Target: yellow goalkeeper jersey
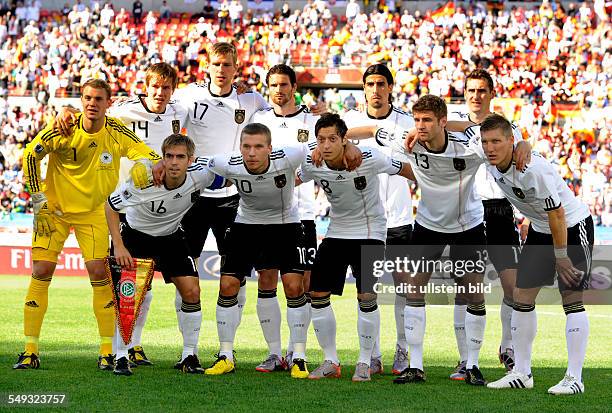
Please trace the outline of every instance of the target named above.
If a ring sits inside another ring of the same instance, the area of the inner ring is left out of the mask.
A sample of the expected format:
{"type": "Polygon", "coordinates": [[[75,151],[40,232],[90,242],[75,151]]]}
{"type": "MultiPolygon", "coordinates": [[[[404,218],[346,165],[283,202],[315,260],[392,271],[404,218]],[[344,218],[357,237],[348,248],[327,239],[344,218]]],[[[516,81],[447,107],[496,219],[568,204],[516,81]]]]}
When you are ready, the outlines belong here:
{"type": "Polygon", "coordinates": [[[92,211],[101,206],[108,196],[117,186],[120,162],[120,157],[126,157],[132,160],[147,158],[155,162],[162,158],[144,143],[118,119],[106,117],[105,127],[93,134],[87,133],[83,128],[82,115],[79,115],[77,123],[70,136],[64,137],[57,131],[48,126],[40,132],[33,141],[26,146],[23,157],[23,168],[26,181],[32,193],[44,191],[52,208],[58,209],[65,213],[80,213],[92,211]],[[49,161],[45,180],[41,180],[40,161],[49,154],[49,161]]]}

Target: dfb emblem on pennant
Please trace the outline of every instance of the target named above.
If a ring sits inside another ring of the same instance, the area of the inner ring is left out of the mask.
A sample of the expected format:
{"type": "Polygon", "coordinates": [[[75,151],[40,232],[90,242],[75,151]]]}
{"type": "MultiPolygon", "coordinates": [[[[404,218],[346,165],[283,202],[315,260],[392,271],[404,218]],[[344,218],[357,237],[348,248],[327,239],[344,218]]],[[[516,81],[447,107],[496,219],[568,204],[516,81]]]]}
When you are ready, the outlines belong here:
{"type": "Polygon", "coordinates": [[[513,192],[517,197],[521,199],[525,199],[525,195],[523,191],[519,188],[515,187],[512,187],[513,192]]]}
{"type": "Polygon", "coordinates": [[[180,126],[180,121],[178,120],[172,120],[172,128],[173,134],[179,134],[181,129],[180,126]]]}
{"type": "Polygon", "coordinates": [[[309,133],[309,131],[305,129],[298,129],[297,138],[298,141],[302,143],[304,143],[308,141],[309,133]]]}
{"type": "Polygon", "coordinates": [[[150,287],[154,271],[154,261],[150,259],[133,258],[133,269],[124,268],[112,257],[105,258],[105,267],[107,279],[111,282],[113,293],[113,300],[109,305],[114,306],[117,323],[121,338],[125,344],[128,344],[131,340],[134,327],[139,315],[141,306],[147,291],[150,287]]]}
{"type": "Polygon", "coordinates": [[[284,188],[287,183],[286,175],[284,174],[277,176],[274,177],[274,181],[277,188],[284,188]]]}
{"type": "Polygon", "coordinates": [[[356,189],[361,191],[362,190],[366,188],[367,184],[366,177],[364,176],[354,177],[354,184],[356,189]]]}
{"type": "Polygon", "coordinates": [[[453,158],[453,163],[455,170],[460,171],[461,171],[465,170],[466,166],[465,160],[463,159],[457,158],[453,158]]]}
{"type": "Polygon", "coordinates": [[[199,199],[200,195],[200,190],[197,190],[191,193],[191,202],[194,203],[199,199]]]}
{"type": "Polygon", "coordinates": [[[246,115],[246,111],[243,109],[236,109],[235,112],[235,122],[239,124],[241,124],[244,122],[246,115]]]}

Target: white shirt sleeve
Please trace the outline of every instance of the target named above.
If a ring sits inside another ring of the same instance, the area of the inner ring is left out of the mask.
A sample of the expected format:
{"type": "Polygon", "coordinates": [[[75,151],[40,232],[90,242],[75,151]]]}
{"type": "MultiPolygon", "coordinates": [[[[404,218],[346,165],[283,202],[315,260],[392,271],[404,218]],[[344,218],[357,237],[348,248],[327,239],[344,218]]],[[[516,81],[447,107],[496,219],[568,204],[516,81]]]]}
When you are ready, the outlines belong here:
{"type": "Polygon", "coordinates": [[[122,184],[108,197],[107,201],[110,207],[116,211],[119,211],[127,207],[138,205],[144,202],[142,191],[134,187],[132,180],[130,178],[122,184]]]}
{"type": "Polygon", "coordinates": [[[379,128],[376,133],[375,136],[376,141],[379,145],[391,148],[391,149],[400,153],[405,153],[404,144],[405,139],[404,136],[408,131],[404,129],[399,129],[395,132],[391,132],[383,128],[379,128]]]}
{"type": "Polygon", "coordinates": [[[385,173],[391,175],[395,175],[399,173],[402,169],[402,165],[400,161],[393,159],[389,157],[383,153],[373,148],[371,148],[372,153],[374,162],[374,166],[375,170],[379,173],[385,173]]]}
{"type": "Polygon", "coordinates": [[[311,181],[314,178],[310,170],[313,166],[312,161],[309,154],[303,162],[299,170],[298,168],[297,175],[299,179],[304,183],[311,181]]]}
{"type": "Polygon", "coordinates": [[[542,168],[535,166],[531,171],[529,167],[526,172],[527,177],[531,185],[535,190],[535,196],[541,208],[547,212],[557,209],[561,206],[561,200],[557,188],[557,175],[550,164],[542,168]]]}

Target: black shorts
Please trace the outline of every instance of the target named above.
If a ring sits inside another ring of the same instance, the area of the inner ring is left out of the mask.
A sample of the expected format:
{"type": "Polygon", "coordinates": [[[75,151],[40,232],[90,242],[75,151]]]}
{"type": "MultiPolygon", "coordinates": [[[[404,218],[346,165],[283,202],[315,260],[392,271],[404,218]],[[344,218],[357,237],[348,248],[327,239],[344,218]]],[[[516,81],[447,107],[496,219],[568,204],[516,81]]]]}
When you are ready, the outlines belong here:
{"type": "Polygon", "coordinates": [[[226,235],[226,254],[222,256],[221,275],[230,275],[242,280],[246,277],[251,275],[252,270],[278,269],[281,275],[288,273],[304,274],[304,235],[301,223],[285,224],[253,224],[233,223],[226,235]]]}
{"type": "Polygon", "coordinates": [[[317,248],[317,240],[316,225],[314,220],[301,220],[304,234],[304,252],[306,263],[305,261],[304,271],[310,271],[312,268],[316,254],[317,248]]]}
{"type": "Polygon", "coordinates": [[[192,257],[189,256],[187,243],[183,231],[179,229],[178,231],[170,235],[164,236],[152,236],[131,228],[127,223],[121,223],[121,234],[123,242],[125,246],[133,257],[140,258],[152,258],[155,262],[155,270],[161,272],[166,283],[171,283],[171,277],[188,276],[198,277],[196,264],[192,257]]]}
{"type": "Polygon", "coordinates": [[[385,245],[383,241],[372,239],[349,239],[325,238],[319,246],[312,270],[310,285],[310,290],[314,292],[330,292],[336,295],[342,295],[348,267],[350,266],[355,279],[358,293],[374,293],[374,285],[377,281],[373,274],[373,261],[378,260],[383,260],[385,245]],[[363,255],[361,249],[367,245],[367,252],[363,255]]]}
{"type": "Polygon", "coordinates": [[[486,230],[487,250],[488,256],[498,273],[507,269],[514,269],[518,268],[518,258],[520,251],[519,233],[516,226],[512,206],[506,198],[501,199],[483,200],[485,225],[486,230]]]}
{"type": "Polygon", "coordinates": [[[486,240],[484,224],[480,224],[468,230],[456,233],[445,233],[431,230],[422,226],[417,222],[414,229],[410,249],[410,255],[412,260],[439,260],[447,244],[451,247],[449,257],[451,261],[455,262],[459,261],[476,263],[479,261],[483,262],[483,269],[485,264],[484,261],[485,255],[484,255],[486,240]]]}
{"type": "Polygon", "coordinates": [[[236,217],[239,201],[239,195],[235,195],[230,197],[216,198],[200,196],[181,221],[181,225],[185,233],[191,256],[196,257],[200,256],[210,229],[212,229],[220,255],[223,255],[225,247],[225,234],[227,230],[234,221],[236,217]]]}
{"type": "MultiPolygon", "coordinates": [[[[526,241],[520,255],[516,286],[520,288],[535,288],[553,284],[556,276],[554,249],[552,235],[535,231],[530,224],[526,241]]],[[[593,243],[594,245],[594,228],[592,218],[589,216],[574,226],[567,229],[568,255],[572,262],[574,267],[584,272],[581,283],[575,287],[570,287],[559,281],[558,287],[560,291],[567,290],[583,291],[589,288],[593,243]]]]}
{"type": "Polygon", "coordinates": [[[387,233],[385,255],[387,260],[394,260],[398,258],[402,259],[410,255],[409,247],[411,242],[413,230],[413,226],[410,224],[387,229],[387,233]]]}
{"type": "Polygon", "coordinates": [[[412,236],[413,228],[412,224],[409,224],[401,226],[387,229],[386,245],[409,245],[411,241],[412,236]]]}

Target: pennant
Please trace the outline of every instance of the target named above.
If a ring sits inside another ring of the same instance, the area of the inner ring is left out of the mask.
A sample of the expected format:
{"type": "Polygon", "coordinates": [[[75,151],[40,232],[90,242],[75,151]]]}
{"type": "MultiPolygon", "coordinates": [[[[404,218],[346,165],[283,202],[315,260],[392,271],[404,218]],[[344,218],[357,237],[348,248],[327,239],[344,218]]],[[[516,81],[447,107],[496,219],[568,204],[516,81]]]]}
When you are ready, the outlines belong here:
{"type": "Polygon", "coordinates": [[[126,345],[130,343],[136,319],[138,318],[141,306],[147,291],[150,287],[154,272],[154,261],[150,259],[133,258],[135,268],[129,269],[122,268],[115,260],[114,257],[107,257],[105,261],[106,271],[107,277],[111,280],[113,288],[113,298],[116,318],[121,337],[126,345]]]}

